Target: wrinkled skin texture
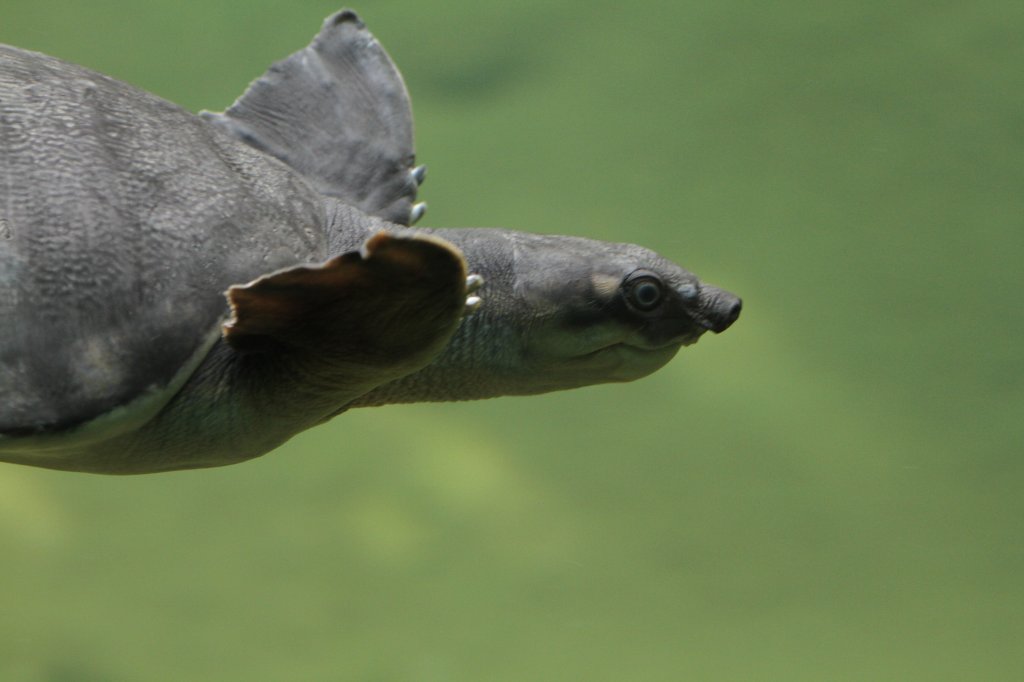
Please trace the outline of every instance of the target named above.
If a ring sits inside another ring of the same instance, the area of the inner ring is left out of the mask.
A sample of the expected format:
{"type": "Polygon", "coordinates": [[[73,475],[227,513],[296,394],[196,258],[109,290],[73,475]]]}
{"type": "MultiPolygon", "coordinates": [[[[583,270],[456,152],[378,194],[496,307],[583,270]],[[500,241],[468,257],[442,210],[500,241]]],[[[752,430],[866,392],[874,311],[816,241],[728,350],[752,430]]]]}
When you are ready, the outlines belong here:
{"type": "Polygon", "coordinates": [[[187,112],[112,79],[42,56],[0,46],[0,184],[6,237],[0,241],[0,386],[0,433],[67,429],[124,404],[153,386],[166,386],[224,314],[223,291],[231,285],[298,262],[316,262],[328,256],[322,201],[300,178],[246,146],[233,143],[187,112]]]}
{"type": "Polygon", "coordinates": [[[422,209],[413,203],[423,172],[413,166],[411,109],[398,70],[352,12],[330,16],[311,45],[275,66],[224,113],[197,116],[123,83],[43,55],[0,46],[0,461],[99,473],[138,473],[223,465],[264,454],[297,433],[357,406],[537,393],[611,381],[629,381],[653,372],[707,331],[722,332],[739,316],[739,300],[643,247],[495,229],[408,229],[422,209]],[[478,313],[463,317],[468,295],[485,299],[478,313]],[[467,286],[467,273],[481,274],[485,282],[477,293],[467,286]]]}

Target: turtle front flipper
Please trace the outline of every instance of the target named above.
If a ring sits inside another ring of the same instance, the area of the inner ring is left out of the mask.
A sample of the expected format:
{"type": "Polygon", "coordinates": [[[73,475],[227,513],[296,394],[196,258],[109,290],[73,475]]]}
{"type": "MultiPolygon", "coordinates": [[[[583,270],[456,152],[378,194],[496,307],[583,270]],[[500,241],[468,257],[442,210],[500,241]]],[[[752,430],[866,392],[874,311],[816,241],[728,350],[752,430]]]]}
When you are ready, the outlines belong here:
{"type": "Polygon", "coordinates": [[[466,310],[474,280],[467,277],[465,261],[460,251],[444,240],[424,235],[398,236],[382,232],[370,238],[361,249],[332,258],[321,265],[292,267],[260,278],[248,284],[230,287],[227,294],[233,317],[222,327],[226,341],[242,353],[261,353],[313,378],[327,390],[355,397],[381,383],[420,369],[431,361],[447,344],[466,310]]]}
{"type": "Polygon", "coordinates": [[[425,205],[413,203],[424,176],[424,167],[415,168],[411,106],[404,81],[388,55],[354,12],[345,10],[328,17],[322,29],[309,46],[272,66],[224,113],[203,112],[203,116],[238,139],[290,165],[319,191],[396,224],[410,225],[422,215],[425,205]]]}

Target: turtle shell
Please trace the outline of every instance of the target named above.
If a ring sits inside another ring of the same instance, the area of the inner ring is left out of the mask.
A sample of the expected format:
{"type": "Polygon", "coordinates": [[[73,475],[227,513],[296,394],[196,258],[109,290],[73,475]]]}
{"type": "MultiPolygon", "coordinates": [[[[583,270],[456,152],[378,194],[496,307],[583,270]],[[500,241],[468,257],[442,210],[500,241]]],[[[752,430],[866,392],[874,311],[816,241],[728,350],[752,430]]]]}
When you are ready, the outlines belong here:
{"type": "Polygon", "coordinates": [[[205,353],[228,313],[225,289],[281,268],[325,258],[324,210],[318,193],[283,164],[239,142],[210,123],[162,99],[92,71],[40,54],[0,45],[0,435],[12,436],[55,432],[80,425],[143,398],[167,394],[176,377],[205,353]]]}

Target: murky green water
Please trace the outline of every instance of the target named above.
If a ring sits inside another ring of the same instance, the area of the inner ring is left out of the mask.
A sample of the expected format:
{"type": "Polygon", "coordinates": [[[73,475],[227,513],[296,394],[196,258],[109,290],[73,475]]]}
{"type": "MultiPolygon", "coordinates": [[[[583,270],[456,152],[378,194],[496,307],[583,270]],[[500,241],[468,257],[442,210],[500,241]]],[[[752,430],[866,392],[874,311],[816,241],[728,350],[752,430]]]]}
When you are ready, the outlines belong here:
{"type": "MultiPolygon", "coordinates": [[[[420,158],[429,165],[427,225],[493,225],[641,242],[745,297],[745,315],[733,329],[685,351],[663,372],[638,383],[535,398],[366,410],[304,435],[264,459],[222,470],[122,479],[0,467],[0,680],[146,680],[609,680],[1013,680],[1024,668],[1024,379],[1021,259],[1024,255],[1024,10],[1019,3],[838,2],[830,3],[392,2],[356,6],[404,71],[415,100],[420,158]]],[[[92,2],[6,0],[0,12],[0,40],[57,54],[131,81],[193,109],[225,107],[271,61],[303,46],[334,6],[325,2],[92,2]]]]}

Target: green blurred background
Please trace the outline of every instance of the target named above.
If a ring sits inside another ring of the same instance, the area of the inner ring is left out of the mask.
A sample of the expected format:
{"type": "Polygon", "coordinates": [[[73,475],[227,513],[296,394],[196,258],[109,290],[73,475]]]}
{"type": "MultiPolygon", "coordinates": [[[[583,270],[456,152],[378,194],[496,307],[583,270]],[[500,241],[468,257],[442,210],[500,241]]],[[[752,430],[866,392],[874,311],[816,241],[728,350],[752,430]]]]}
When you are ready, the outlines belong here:
{"type": "MultiPolygon", "coordinates": [[[[265,459],[217,470],[121,479],[0,467],[0,681],[203,680],[529,681],[822,680],[1024,680],[1024,318],[1020,302],[1024,240],[1024,4],[1017,2],[689,2],[366,0],[356,7],[404,71],[416,108],[419,157],[429,165],[427,226],[495,225],[643,243],[745,298],[745,315],[726,335],[706,338],[648,380],[541,397],[361,410],[298,437],[265,459]]],[[[2,0],[0,40],[58,55],[122,78],[194,110],[224,108],[271,62],[305,45],[335,4],[322,1],[2,0]]]]}

